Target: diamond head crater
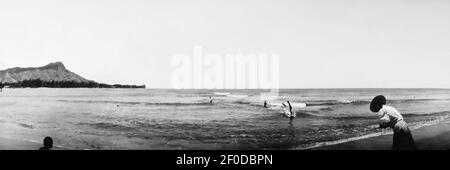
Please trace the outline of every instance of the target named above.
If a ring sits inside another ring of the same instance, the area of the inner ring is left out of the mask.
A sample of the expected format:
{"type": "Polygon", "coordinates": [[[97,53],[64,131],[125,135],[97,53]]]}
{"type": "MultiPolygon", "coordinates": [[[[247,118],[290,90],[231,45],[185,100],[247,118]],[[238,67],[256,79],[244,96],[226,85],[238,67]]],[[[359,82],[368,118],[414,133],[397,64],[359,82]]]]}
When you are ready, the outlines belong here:
{"type": "Polygon", "coordinates": [[[77,74],[72,72],[66,68],[62,62],[54,62],[41,67],[34,67],[22,68],[18,67],[6,69],[0,71],[0,88],[8,87],[11,88],[38,88],[42,87],[49,88],[146,88],[146,85],[133,85],[111,84],[101,83],[91,80],[89,80],[77,74]]]}

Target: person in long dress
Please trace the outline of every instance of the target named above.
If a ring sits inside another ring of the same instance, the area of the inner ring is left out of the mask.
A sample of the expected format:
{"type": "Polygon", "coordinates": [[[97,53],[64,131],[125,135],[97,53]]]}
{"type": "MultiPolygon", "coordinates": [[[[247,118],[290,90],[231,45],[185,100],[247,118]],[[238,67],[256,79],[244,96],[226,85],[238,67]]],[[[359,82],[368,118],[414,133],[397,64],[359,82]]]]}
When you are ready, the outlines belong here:
{"type": "Polygon", "coordinates": [[[388,127],[392,128],[394,132],[393,139],[392,150],[415,150],[416,148],[415,143],[407,123],[404,120],[402,115],[395,108],[386,105],[386,98],[381,95],[375,97],[372,101],[370,105],[370,110],[378,114],[380,118],[379,127],[382,128],[388,128],[388,127]]]}

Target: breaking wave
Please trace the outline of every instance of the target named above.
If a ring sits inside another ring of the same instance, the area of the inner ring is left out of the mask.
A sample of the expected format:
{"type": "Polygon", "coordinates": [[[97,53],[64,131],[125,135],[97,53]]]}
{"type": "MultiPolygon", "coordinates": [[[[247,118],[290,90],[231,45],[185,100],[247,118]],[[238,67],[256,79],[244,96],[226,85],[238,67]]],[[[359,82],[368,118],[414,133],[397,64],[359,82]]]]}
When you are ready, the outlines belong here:
{"type": "MultiPolygon", "coordinates": [[[[306,102],[307,106],[324,106],[343,105],[351,104],[356,105],[361,105],[370,104],[371,101],[367,100],[353,100],[355,101],[347,100],[318,100],[316,101],[312,101],[306,102]]],[[[393,103],[399,103],[414,102],[418,102],[437,101],[445,101],[450,100],[450,99],[444,98],[442,99],[406,99],[392,100],[388,100],[388,102],[393,103]]]]}
{"type": "Polygon", "coordinates": [[[135,102],[117,101],[96,101],[78,100],[57,100],[61,102],[78,103],[99,103],[108,104],[127,105],[157,105],[176,106],[185,106],[204,105],[212,105],[211,103],[207,102],[185,102],[187,103],[179,102],[135,102]]]}

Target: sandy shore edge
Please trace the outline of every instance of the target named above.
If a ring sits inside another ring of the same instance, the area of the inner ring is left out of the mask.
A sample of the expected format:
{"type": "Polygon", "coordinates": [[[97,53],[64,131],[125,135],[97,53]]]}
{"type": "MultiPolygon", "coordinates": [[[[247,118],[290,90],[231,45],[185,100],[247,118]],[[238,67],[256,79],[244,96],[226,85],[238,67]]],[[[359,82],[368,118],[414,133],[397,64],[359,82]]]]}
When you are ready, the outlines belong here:
{"type": "MultiPolygon", "coordinates": [[[[37,141],[28,141],[16,139],[12,138],[0,137],[0,150],[39,150],[43,145],[43,144],[37,141]]],[[[56,150],[68,150],[68,148],[64,148],[59,146],[55,146],[51,149],[56,150]]]]}
{"type": "MultiPolygon", "coordinates": [[[[418,150],[450,150],[450,122],[442,122],[434,125],[425,126],[411,131],[416,144],[418,150]]],[[[331,145],[316,147],[318,148],[312,148],[309,150],[391,150],[393,135],[389,134],[369,138],[331,145]]]]}

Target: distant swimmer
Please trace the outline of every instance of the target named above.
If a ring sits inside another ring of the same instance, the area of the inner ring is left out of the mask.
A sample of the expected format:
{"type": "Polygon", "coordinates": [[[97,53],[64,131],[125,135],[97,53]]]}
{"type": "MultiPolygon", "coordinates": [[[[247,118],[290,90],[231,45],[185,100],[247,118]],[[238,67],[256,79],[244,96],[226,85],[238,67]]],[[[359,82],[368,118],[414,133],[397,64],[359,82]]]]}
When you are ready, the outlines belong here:
{"type": "Polygon", "coordinates": [[[267,100],[265,100],[264,103],[264,108],[267,108],[267,100]]]}
{"type": "Polygon", "coordinates": [[[211,96],[209,96],[210,102],[211,105],[213,102],[213,100],[211,96]]]}
{"type": "Polygon", "coordinates": [[[45,137],[43,141],[43,145],[45,145],[38,150],[51,150],[53,146],[53,141],[51,137],[45,137]]]}

